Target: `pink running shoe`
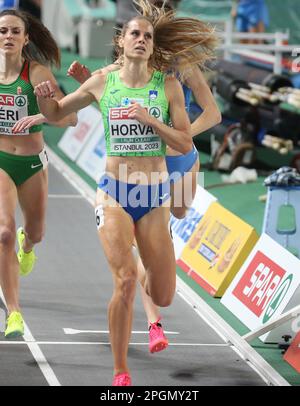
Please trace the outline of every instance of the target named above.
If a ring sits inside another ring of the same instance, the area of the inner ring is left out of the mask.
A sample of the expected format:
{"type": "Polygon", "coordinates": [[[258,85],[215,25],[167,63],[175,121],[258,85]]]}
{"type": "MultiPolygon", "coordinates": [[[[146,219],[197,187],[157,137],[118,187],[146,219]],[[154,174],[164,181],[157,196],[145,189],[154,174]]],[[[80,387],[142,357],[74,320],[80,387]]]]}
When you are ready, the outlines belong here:
{"type": "Polygon", "coordinates": [[[131,378],[129,374],[130,373],[119,373],[121,374],[117,374],[114,376],[112,386],[131,386],[131,378]]]}
{"type": "Polygon", "coordinates": [[[156,322],[152,323],[150,323],[149,336],[149,351],[152,353],[161,351],[167,348],[168,344],[168,341],[165,335],[162,327],[160,323],[159,324],[160,319],[160,317],[156,322]]]}

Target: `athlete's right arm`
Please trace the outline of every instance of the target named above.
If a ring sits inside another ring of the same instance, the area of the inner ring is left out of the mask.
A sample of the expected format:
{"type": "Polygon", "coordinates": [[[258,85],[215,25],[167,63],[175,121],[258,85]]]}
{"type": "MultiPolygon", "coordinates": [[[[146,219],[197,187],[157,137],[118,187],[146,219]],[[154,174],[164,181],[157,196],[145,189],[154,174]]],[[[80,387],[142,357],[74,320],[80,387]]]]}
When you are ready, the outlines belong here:
{"type": "Polygon", "coordinates": [[[91,77],[74,92],[66,96],[58,101],[53,99],[54,87],[50,81],[40,83],[35,87],[34,92],[37,98],[40,111],[49,121],[56,121],[60,120],[67,115],[73,112],[75,112],[86,107],[96,100],[97,103],[100,99],[104,90],[106,75],[99,74],[91,77]]]}
{"type": "Polygon", "coordinates": [[[70,66],[68,70],[67,75],[72,77],[78,82],[82,84],[92,76],[99,74],[106,74],[113,71],[120,69],[120,65],[118,63],[114,63],[106,66],[100,69],[98,69],[91,73],[91,72],[86,65],[84,65],[77,61],[74,61],[70,66]]]}

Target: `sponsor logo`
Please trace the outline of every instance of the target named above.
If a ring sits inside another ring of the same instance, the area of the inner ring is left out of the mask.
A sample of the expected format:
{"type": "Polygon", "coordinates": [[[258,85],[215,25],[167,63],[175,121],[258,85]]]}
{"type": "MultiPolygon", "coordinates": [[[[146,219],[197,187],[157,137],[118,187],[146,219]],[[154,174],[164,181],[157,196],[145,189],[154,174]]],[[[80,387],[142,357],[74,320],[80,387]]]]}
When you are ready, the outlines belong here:
{"type": "Polygon", "coordinates": [[[26,105],[26,101],[25,97],[21,96],[18,96],[17,98],[16,96],[15,103],[18,107],[22,107],[26,105]]]}
{"type": "Polygon", "coordinates": [[[113,95],[120,91],[120,89],[117,89],[110,91],[110,94],[113,95]]]}
{"type": "MultiPolygon", "coordinates": [[[[276,291],[280,293],[278,288],[281,284],[283,279],[286,275],[286,271],[265,255],[259,250],[255,255],[239,282],[232,293],[251,311],[258,317],[260,317],[272,303],[276,295],[277,297],[276,291]]],[[[285,286],[283,283],[283,292],[286,292],[284,288],[285,286]]],[[[281,296],[277,298],[279,300],[281,296]]]]}
{"type": "Polygon", "coordinates": [[[276,291],[273,296],[267,308],[262,321],[264,323],[268,322],[272,316],[273,316],[285,297],[289,289],[293,279],[293,275],[291,273],[281,284],[276,291]]]}
{"type": "Polygon", "coordinates": [[[32,163],[31,168],[34,169],[43,165],[41,164],[43,163],[35,165],[33,164],[32,163]]]}
{"type": "Polygon", "coordinates": [[[0,105],[14,106],[14,96],[12,95],[0,95],[0,105]]]}
{"type": "Polygon", "coordinates": [[[149,114],[157,119],[160,117],[161,113],[159,108],[155,107],[151,107],[149,111],[149,114]]]}
{"type": "Polygon", "coordinates": [[[128,117],[129,111],[128,113],[128,109],[122,108],[113,108],[111,109],[110,110],[110,118],[111,120],[126,119],[131,119],[128,117]]]}
{"type": "Polygon", "coordinates": [[[121,106],[124,107],[128,107],[133,103],[137,103],[141,105],[142,107],[144,104],[144,99],[140,98],[135,98],[124,97],[121,101],[121,106]]]}

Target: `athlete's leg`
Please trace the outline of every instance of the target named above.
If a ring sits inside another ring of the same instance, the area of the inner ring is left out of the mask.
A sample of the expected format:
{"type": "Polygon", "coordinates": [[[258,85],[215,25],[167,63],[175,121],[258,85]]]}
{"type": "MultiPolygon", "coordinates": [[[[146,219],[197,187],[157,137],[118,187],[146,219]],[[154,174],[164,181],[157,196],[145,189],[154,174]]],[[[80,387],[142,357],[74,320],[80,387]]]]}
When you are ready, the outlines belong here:
{"type": "MultiPolygon", "coordinates": [[[[249,33],[263,33],[265,32],[265,28],[264,23],[263,21],[259,21],[256,26],[251,26],[249,29],[249,33]]],[[[263,40],[255,39],[251,40],[249,40],[249,44],[250,43],[260,44],[263,43],[263,40]]]]}
{"type": "Polygon", "coordinates": [[[24,252],[28,253],[32,250],[34,245],[42,240],[45,230],[45,221],[48,192],[48,172],[47,169],[41,170],[31,177],[25,182],[18,187],[18,193],[19,201],[24,219],[24,230],[25,238],[23,244],[24,252]]]}
{"type": "MultiPolygon", "coordinates": [[[[183,218],[186,214],[187,209],[189,208],[194,198],[196,192],[197,182],[197,177],[199,169],[199,157],[191,169],[189,173],[185,177],[185,179],[180,179],[176,184],[172,184],[171,189],[172,201],[171,206],[171,210],[173,215],[178,218],[183,218]],[[178,207],[173,207],[176,205],[178,207]]],[[[143,286],[145,277],[145,270],[142,262],[140,258],[138,258],[138,265],[139,279],[141,283],[141,293],[143,304],[147,317],[149,323],[154,323],[160,319],[160,310],[158,306],[154,304],[150,296],[146,292],[143,286]]]]}
{"type": "Polygon", "coordinates": [[[174,251],[168,228],[169,214],[169,207],[158,207],[149,212],[136,223],[136,238],[141,258],[146,270],[146,274],[144,282],[145,291],[149,294],[156,305],[164,307],[171,304],[175,292],[176,280],[176,268],[174,251]]]}
{"type": "Polygon", "coordinates": [[[15,211],[17,203],[17,191],[14,183],[8,175],[4,171],[0,169],[0,282],[7,305],[9,314],[15,311],[19,311],[19,266],[15,250],[15,232],[16,228],[15,221],[15,211]]]}
{"type": "MultiPolygon", "coordinates": [[[[258,31],[257,32],[257,27],[255,26],[249,26],[248,33],[257,33],[258,31]]],[[[260,40],[256,39],[249,39],[247,42],[247,43],[252,44],[260,43],[260,40]]]]}
{"type": "Polygon", "coordinates": [[[137,261],[138,271],[138,278],[141,282],[140,286],[141,286],[140,292],[141,290],[141,295],[143,304],[145,311],[147,317],[148,323],[154,323],[160,318],[160,314],[159,307],[153,303],[153,302],[150,296],[146,293],[144,288],[143,287],[144,281],[146,276],[145,271],[145,269],[141,260],[139,256],[137,261]]]}
{"type": "Polygon", "coordinates": [[[140,284],[141,290],[140,288],[143,305],[148,321],[147,326],[149,331],[148,335],[149,339],[149,349],[150,353],[160,352],[168,347],[168,340],[165,335],[161,321],[160,308],[156,305],[154,303],[151,298],[146,292],[142,284],[144,283],[145,279],[145,269],[140,258],[138,258],[138,268],[139,280],[143,282],[140,284]]]}
{"type": "MultiPolygon", "coordinates": [[[[172,184],[171,189],[172,201],[171,206],[171,210],[173,215],[178,218],[183,218],[186,214],[187,209],[190,207],[194,198],[196,192],[197,182],[199,167],[199,157],[194,164],[190,171],[184,178],[179,180],[176,184],[172,184]]],[[[143,304],[147,317],[149,323],[154,323],[160,319],[160,310],[158,306],[154,304],[150,296],[146,292],[143,286],[145,277],[145,270],[142,262],[140,258],[138,258],[138,265],[139,279],[141,283],[141,293],[143,304]]]]}
{"type": "Polygon", "coordinates": [[[102,205],[103,214],[99,221],[98,234],[111,270],[113,276],[114,288],[113,294],[109,306],[108,311],[110,338],[114,361],[114,371],[115,375],[122,373],[128,372],[127,358],[128,346],[131,333],[133,307],[133,303],[135,295],[137,278],[137,265],[132,250],[132,246],[134,239],[134,225],[132,219],[120,206],[114,208],[105,198],[105,193],[98,189],[96,201],[96,206],[102,205]]]}
{"type": "Polygon", "coordinates": [[[138,279],[140,283],[140,288],[143,305],[147,318],[147,326],[149,333],[148,335],[149,339],[149,351],[152,353],[161,351],[167,348],[168,342],[163,329],[161,321],[160,308],[154,304],[150,296],[146,292],[143,286],[145,282],[146,271],[138,253],[136,241],[135,240],[134,247],[134,251],[137,261],[138,275],[138,279]]]}
{"type": "Polygon", "coordinates": [[[199,170],[200,166],[199,161],[198,157],[196,161],[189,172],[183,177],[176,182],[171,184],[171,198],[172,196],[171,205],[171,212],[176,218],[181,219],[185,217],[187,211],[191,205],[193,201],[196,192],[198,177],[199,170]]]}

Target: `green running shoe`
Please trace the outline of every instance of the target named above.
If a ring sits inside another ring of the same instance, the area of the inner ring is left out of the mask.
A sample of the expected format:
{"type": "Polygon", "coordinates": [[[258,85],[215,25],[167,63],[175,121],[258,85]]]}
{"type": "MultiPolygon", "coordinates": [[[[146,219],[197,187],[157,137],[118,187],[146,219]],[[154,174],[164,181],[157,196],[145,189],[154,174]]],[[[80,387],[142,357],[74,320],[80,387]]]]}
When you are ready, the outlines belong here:
{"type": "Polygon", "coordinates": [[[19,247],[19,250],[17,255],[20,267],[19,272],[20,270],[20,275],[25,276],[32,272],[34,266],[37,258],[33,250],[27,253],[24,252],[23,247],[23,242],[25,238],[25,235],[22,227],[20,227],[17,231],[17,239],[19,247]]]}
{"type": "Polygon", "coordinates": [[[8,317],[6,321],[7,325],[5,332],[5,338],[14,338],[22,336],[24,333],[24,325],[22,316],[20,312],[14,311],[8,317]]]}

